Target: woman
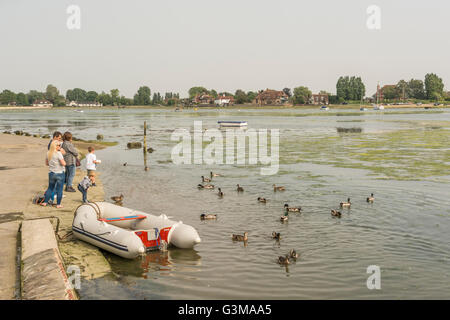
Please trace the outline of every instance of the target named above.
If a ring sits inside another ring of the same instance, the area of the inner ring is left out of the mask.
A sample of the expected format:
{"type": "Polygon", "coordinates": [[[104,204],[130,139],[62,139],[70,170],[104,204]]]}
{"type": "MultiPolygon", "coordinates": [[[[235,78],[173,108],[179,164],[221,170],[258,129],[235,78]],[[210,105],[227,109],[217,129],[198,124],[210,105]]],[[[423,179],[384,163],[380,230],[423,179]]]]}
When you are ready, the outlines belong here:
{"type": "Polygon", "coordinates": [[[57,208],[62,208],[61,202],[63,194],[63,189],[65,178],[65,167],[66,163],[63,156],[61,152],[61,146],[59,141],[53,141],[50,146],[48,153],[47,151],[46,163],[49,167],[49,185],[47,190],[45,193],[45,197],[44,202],[40,205],[46,206],[51,197],[52,193],[55,188],[57,197],[57,208]]]}
{"type": "Polygon", "coordinates": [[[65,132],[63,136],[63,141],[62,148],[65,152],[64,157],[64,161],[66,162],[65,171],[65,182],[66,186],[65,191],[68,192],[76,192],[76,190],[72,187],[73,179],[75,175],[76,169],[76,159],[78,156],[78,152],[72,143],[72,134],[69,132],[65,132]]]}

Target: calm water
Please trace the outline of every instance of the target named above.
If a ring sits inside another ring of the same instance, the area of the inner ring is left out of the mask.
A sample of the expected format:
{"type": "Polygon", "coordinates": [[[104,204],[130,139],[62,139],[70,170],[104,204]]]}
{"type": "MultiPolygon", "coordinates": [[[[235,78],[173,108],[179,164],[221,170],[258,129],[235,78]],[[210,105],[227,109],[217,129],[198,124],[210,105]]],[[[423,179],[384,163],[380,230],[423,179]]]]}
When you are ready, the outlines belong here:
{"type": "Polygon", "coordinates": [[[79,138],[94,139],[99,132],[109,141],[119,141],[118,145],[97,152],[107,199],[113,194],[125,194],[124,206],[142,210],[157,215],[162,213],[196,227],[203,241],[193,250],[170,249],[167,253],[155,252],[131,262],[106,253],[116,275],[92,281],[83,281],[81,294],[84,299],[328,299],[397,299],[450,299],[450,196],[449,147],[450,111],[434,113],[416,109],[420,113],[396,114],[397,110],[382,113],[345,110],[324,115],[317,111],[270,110],[244,110],[197,111],[121,110],[86,110],[83,114],[70,110],[0,111],[0,130],[23,130],[33,133],[71,130],[79,138]],[[247,120],[250,128],[280,128],[280,168],[278,174],[271,176],[259,175],[260,166],[219,165],[174,165],[171,161],[171,151],[176,142],[169,140],[174,128],[192,129],[194,120],[203,120],[203,128],[217,128],[217,120],[247,120]],[[142,150],[126,150],[126,142],[141,140],[144,119],[150,126],[148,142],[156,151],[149,155],[150,172],[143,171],[142,150]],[[215,191],[196,189],[202,175],[208,175],[210,171],[221,173],[224,177],[215,178],[213,184],[221,187],[225,194],[223,199],[218,198],[215,191]],[[378,265],[381,269],[381,290],[367,290],[368,265],[378,265]],[[287,268],[276,263],[277,257],[285,254],[294,247],[302,256],[287,268]],[[291,213],[288,223],[278,221],[285,203],[303,207],[303,214],[291,213]],[[352,198],[351,210],[343,209],[341,219],[332,218],[329,211],[348,197],[352,198]],[[231,241],[230,234],[249,231],[249,240],[246,246],[231,241]],[[218,221],[201,222],[198,216],[204,212],[218,214],[218,221]],[[362,133],[338,134],[337,128],[361,128],[362,133]],[[374,160],[373,156],[378,150],[381,155],[389,153],[390,160],[374,160]],[[281,232],[282,239],[279,243],[270,238],[271,231],[281,232]],[[285,186],[286,192],[273,193],[273,183],[285,186]],[[373,191],[376,201],[369,205],[365,199],[373,191]],[[269,198],[267,205],[256,202],[258,196],[269,198]],[[235,190],[238,182],[246,191],[239,195],[235,190]]]}

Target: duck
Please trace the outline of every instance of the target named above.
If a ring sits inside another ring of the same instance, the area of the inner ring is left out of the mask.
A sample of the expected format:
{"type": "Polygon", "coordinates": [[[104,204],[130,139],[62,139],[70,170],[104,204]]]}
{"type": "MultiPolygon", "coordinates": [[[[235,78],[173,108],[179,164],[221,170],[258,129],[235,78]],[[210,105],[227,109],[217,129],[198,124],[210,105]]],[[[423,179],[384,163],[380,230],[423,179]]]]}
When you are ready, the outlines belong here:
{"type": "Polygon", "coordinates": [[[272,233],[272,238],[278,240],[282,239],[281,238],[281,234],[274,231],[272,233]]]}
{"type": "Polygon", "coordinates": [[[200,217],[201,220],[210,220],[217,219],[217,215],[215,214],[201,214],[200,217]]]}
{"type": "Polygon", "coordinates": [[[124,165],[122,166],[127,166],[127,162],[126,162],[122,164],[124,165]]]}
{"type": "Polygon", "coordinates": [[[341,216],[341,212],[336,210],[333,210],[332,208],[331,213],[332,216],[340,218],[341,216]]]}
{"type": "Polygon", "coordinates": [[[214,174],[211,170],[210,175],[211,180],[213,177],[220,177],[223,175],[215,173],[214,174]]]}
{"type": "Polygon", "coordinates": [[[286,211],[291,212],[299,212],[301,211],[301,207],[289,207],[289,205],[287,204],[285,204],[284,207],[286,211]]]}
{"type": "Polygon", "coordinates": [[[300,254],[296,253],[295,249],[291,249],[289,253],[289,257],[294,259],[295,260],[300,256],[298,255],[300,254]]]}
{"type": "Polygon", "coordinates": [[[237,191],[239,192],[243,192],[244,191],[243,187],[241,187],[238,183],[237,185],[237,191]]]}
{"type": "Polygon", "coordinates": [[[221,190],[221,188],[218,188],[218,195],[221,199],[224,195],[224,194],[221,190]]]}
{"type": "Polygon", "coordinates": [[[341,208],[345,207],[349,207],[351,206],[350,197],[349,199],[348,197],[347,202],[341,202],[340,205],[341,208]]]}
{"type": "Polygon", "coordinates": [[[278,261],[278,263],[282,265],[286,265],[290,264],[289,257],[290,256],[285,255],[287,256],[279,256],[278,261]]]}
{"type": "Polygon", "coordinates": [[[280,221],[284,222],[288,220],[288,217],[289,216],[285,215],[280,217],[280,221]]]}
{"type": "Polygon", "coordinates": [[[262,203],[266,203],[267,201],[267,199],[266,198],[258,197],[257,200],[262,203]]]}
{"type": "Polygon", "coordinates": [[[248,239],[248,232],[244,232],[244,235],[242,235],[232,234],[232,240],[235,241],[247,241],[248,239]]]}
{"type": "Polygon", "coordinates": [[[285,191],[285,187],[283,186],[277,186],[274,184],[273,183],[274,191],[274,192],[279,191],[285,191]]]}
{"type": "Polygon", "coordinates": [[[122,201],[124,197],[122,193],[120,196],[112,196],[111,199],[112,200],[116,202],[122,202],[122,201]]]}
{"type": "Polygon", "coordinates": [[[206,178],[203,176],[201,176],[202,180],[202,182],[211,182],[212,179],[208,178],[206,178]]]}
{"type": "Polygon", "coordinates": [[[372,192],[370,197],[367,197],[366,201],[370,203],[373,203],[374,201],[374,195],[372,192]]]}
{"type": "Polygon", "coordinates": [[[208,184],[204,185],[200,184],[198,184],[198,188],[201,189],[214,189],[214,185],[208,184]]]}

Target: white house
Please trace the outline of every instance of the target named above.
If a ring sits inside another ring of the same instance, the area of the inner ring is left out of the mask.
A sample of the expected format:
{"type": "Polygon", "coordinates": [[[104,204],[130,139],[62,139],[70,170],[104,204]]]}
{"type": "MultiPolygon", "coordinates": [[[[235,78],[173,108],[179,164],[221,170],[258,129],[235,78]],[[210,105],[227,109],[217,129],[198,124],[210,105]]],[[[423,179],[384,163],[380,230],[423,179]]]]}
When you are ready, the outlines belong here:
{"type": "Polygon", "coordinates": [[[38,107],[53,107],[53,105],[50,101],[46,100],[36,100],[33,102],[33,106],[38,107]]]}
{"type": "Polygon", "coordinates": [[[75,107],[99,107],[103,106],[103,104],[98,102],[85,102],[71,101],[68,105],[68,106],[75,107]]]}
{"type": "Polygon", "coordinates": [[[215,99],[214,104],[218,106],[228,106],[233,104],[234,103],[234,99],[232,96],[228,96],[222,95],[223,96],[219,96],[215,99]]]}

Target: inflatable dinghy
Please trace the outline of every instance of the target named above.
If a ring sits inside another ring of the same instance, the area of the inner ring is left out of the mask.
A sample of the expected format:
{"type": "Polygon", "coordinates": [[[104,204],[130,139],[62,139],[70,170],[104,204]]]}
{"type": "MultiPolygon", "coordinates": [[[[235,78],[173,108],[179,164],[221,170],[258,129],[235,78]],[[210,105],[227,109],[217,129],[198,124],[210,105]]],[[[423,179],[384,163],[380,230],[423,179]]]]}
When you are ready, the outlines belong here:
{"type": "Polygon", "coordinates": [[[75,212],[72,228],[73,234],[77,238],[120,256],[126,258],[132,259],[148,251],[164,248],[170,245],[180,248],[192,248],[201,241],[197,232],[192,226],[186,225],[181,222],[172,221],[165,215],[156,216],[140,212],[105,202],[92,202],[79,206],[75,212]]]}

